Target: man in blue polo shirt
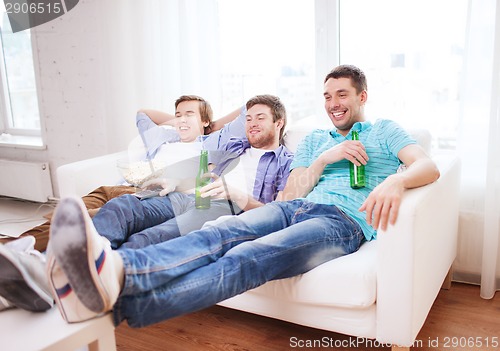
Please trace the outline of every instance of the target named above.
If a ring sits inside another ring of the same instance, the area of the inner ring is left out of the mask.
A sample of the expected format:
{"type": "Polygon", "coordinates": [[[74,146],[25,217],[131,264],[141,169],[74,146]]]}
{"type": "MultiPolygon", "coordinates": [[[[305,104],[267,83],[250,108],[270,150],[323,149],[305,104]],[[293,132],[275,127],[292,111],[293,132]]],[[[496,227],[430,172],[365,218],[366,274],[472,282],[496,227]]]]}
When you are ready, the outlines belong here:
{"type": "Polygon", "coordinates": [[[383,228],[396,221],[401,198],[405,190],[431,183],[439,177],[439,172],[434,163],[406,132],[390,121],[378,121],[372,124],[365,120],[364,107],[367,100],[367,87],[365,75],[358,67],[344,65],[335,68],[326,77],[324,83],[325,108],[334,128],[314,131],[299,145],[285,189],[279,199],[288,201],[276,201],[233,217],[219,224],[158,244],[135,250],[124,248],[112,251],[96,232],[77,199],[69,198],[62,200],[56,211],[54,225],[51,235],[48,273],[55,299],[63,318],[71,322],[85,320],[112,309],[116,325],[126,319],[131,327],[140,327],[204,308],[270,281],[301,274],[325,262],[356,251],[365,240],[374,240],[378,228],[383,228]],[[365,165],[367,180],[365,190],[351,190],[349,186],[349,162],[365,165]],[[359,131],[359,140],[351,140],[351,130],[359,131]],[[401,162],[408,168],[405,172],[395,173],[401,162]]]}

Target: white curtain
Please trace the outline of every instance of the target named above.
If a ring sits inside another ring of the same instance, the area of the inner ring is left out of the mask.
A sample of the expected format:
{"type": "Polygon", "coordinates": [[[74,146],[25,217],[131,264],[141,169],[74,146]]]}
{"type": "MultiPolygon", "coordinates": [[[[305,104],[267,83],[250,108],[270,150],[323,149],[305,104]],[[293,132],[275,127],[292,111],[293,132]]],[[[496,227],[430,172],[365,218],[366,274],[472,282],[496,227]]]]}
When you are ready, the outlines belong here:
{"type": "MultiPolygon", "coordinates": [[[[460,122],[459,151],[463,163],[462,174],[462,194],[461,215],[482,218],[481,226],[461,225],[461,235],[463,250],[467,251],[466,240],[482,240],[482,258],[480,263],[480,273],[481,297],[491,299],[499,288],[500,272],[500,151],[500,126],[499,121],[500,91],[500,10],[499,2],[494,0],[470,0],[467,28],[467,38],[462,96],[462,114],[460,122]]],[[[462,256],[468,254],[462,251],[462,256]]]]}
{"type": "Polygon", "coordinates": [[[142,108],[160,109],[169,112],[174,112],[174,102],[181,94],[197,94],[209,100],[214,106],[218,105],[220,98],[219,82],[218,49],[217,4],[216,0],[150,0],[146,1],[126,0],[106,0],[97,2],[104,13],[101,23],[102,27],[94,29],[101,33],[103,52],[106,58],[107,65],[102,73],[108,94],[106,106],[108,130],[115,130],[113,126],[122,125],[121,133],[109,136],[109,143],[120,150],[126,146],[126,142],[136,135],[135,125],[129,124],[125,126],[123,122],[131,119],[130,112],[142,108]]]}
{"type": "Polygon", "coordinates": [[[495,21],[494,51],[493,56],[491,94],[492,97],[490,106],[487,163],[486,164],[486,186],[484,232],[481,284],[481,296],[484,298],[492,298],[496,290],[500,289],[500,257],[500,150],[500,39],[500,8],[498,0],[497,2],[495,21]]]}

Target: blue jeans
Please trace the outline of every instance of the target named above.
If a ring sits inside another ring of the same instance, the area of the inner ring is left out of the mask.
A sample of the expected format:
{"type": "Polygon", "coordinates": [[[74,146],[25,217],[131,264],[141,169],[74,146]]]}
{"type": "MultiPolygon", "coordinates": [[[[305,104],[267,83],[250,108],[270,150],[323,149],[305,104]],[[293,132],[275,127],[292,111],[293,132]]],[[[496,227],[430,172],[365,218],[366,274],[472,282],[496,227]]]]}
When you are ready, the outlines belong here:
{"type": "Polygon", "coordinates": [[[304,273],[327,261],[357,251],[364,239],[360,226],[351,218],[334,206],[317,204],[299,199],[287,202],[274,202],[234,217],[216,226],[196,231],[163,243],[135,250],[124,248],[117,250],[124,262],[125,272],[124,287],[114,308],[114,320],[117,326],[125,318],[131,327],[142,327],[170,318],[205,308],[272,280],[290,277],[304,273]]]}
{"type": "Polygon", "coordinates": [[[225,200],[212,200],[210,209],[200,210],[195,208],[194,195],[187,195],[176,191],[164,197],[155,197],[142,200],[133,195],[124,195],[113,199],[106,203],[93,218],[93,223],[99,234],[107,238],[111,243],[113,250],[121,247],[138,248],[163,242],[201,228],[206,221],[214,220],[223,215],[230,215],[233,211],[242,212],[237,206],[225,200]]]}

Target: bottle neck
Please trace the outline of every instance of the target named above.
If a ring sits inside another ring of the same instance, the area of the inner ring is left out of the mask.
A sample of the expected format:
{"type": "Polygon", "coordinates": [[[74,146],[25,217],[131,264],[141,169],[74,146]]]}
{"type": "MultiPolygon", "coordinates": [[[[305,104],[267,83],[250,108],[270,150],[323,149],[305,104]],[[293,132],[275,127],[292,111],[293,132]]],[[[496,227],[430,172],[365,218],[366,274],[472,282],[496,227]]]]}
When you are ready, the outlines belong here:
{"type": "Polygon", "coordinates": [[[200,155],[200,159],[199,168],[202,170],[208,170],[208,151],[204,150],[202,150],[200,155]]]}

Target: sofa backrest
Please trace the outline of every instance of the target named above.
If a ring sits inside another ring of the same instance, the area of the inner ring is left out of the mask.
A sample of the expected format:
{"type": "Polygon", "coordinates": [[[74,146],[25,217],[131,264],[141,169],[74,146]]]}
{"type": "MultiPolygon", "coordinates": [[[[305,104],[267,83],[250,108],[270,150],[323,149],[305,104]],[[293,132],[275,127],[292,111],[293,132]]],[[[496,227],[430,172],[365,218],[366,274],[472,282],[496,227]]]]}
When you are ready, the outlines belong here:
{"type": "MultiPolygon", "coordinates": [[[[293,126],[287,130],[284,139],[284,145],[292,151],[296,153],[297,147],[304,137],[308,135],[315,128],[311,127],[293,127],[293,126]]],[[[429,155],[431,151],[431,147],[432,137],[429,131],[425,129],[416,129],[407,129],[408,132],[426,152],[429,155]]]]}

